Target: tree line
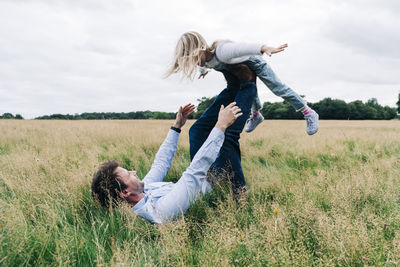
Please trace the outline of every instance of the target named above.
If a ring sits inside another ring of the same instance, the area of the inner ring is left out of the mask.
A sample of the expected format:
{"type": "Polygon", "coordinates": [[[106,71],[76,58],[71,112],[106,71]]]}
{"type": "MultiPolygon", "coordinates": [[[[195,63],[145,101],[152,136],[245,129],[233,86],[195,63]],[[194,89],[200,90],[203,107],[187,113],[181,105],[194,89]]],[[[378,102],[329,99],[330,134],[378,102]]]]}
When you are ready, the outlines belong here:
{"type": "MultiPolygon", "coordinates": [[[[309,103],[307,104],[319,114],[320,119],[345,120],[389,120],[397,117],[397,109],[387,106],[381,106],[374,97],[365,103],[359,100],[348,103],[342,100],[326,98],[318,102],[314,103],[309,103]]],[[[299,112],[296,112],[290,104],[286,102],[274,103],[265,102],[263,105],[261,112],[266,119],[301,119],[303,115],[299,112]]]]}
{"type": "Polygon", "coordinates": [[[17,114],[14,116],[13,114],[9,113],[2,113],[4,114],[0,115],[0,119],[17,119],[21,120],[25,119],[19,114],[17,114]]]}
{"type": "Polygon", "coordinates": [[[138,111],[136,112],[130,112],[126,113],[122,112],[97,112],[77,114],[72,115],[70,114],[56,114],[41,116],[34,119],[41,120],[118,120],[147,119],[175,119],[177,113],[173,113],[154,111],[138,111]]]}
{"type": "MultiPolygon", "coordinates": [[[[348,120],[389,120],[397,117],[397,112],[400,112],[400,93],[399,95],[399,100],[397,103],[398,109],[387,106],[382,106],[378,103],[376,98],[372,98],[365,103],[359,100],[348,103],[342,100],[329,98],[325,98],[318,102],[314,103],[306,103],[318,113],[321,119],[348,120]]],[[[296,112],[292,106],[288,102],[284,101],[285,102],[277,102],[273,103],[269,102],[264,102],[262,109],[260,111],[265,119],[303,119],[301,112],[296,112]]],[[[199,103],[197,111],[194,115],[195,119],[199,118],[211,103],[215,100],[216,96],[210,98],[205,97],[198,99],[199,103]]]]}
{"type": "MultiPolygon", "coordinates": [[[[398,96],[397,108],[386,106],[382,106],[378,103],[376,98],[369,99],[366,103],[358,100],[347,103],[342,100],[329,98],[325,98],[318,102],[307,104],[318,113],[321,119],[348,120],[389,120],[398,117],[397,113],[400,113],[400,92],[398,96]]],[[[75,114],[55,114],[36,117],[37,120],[113,120],[152,119],[174,119],[177,113],[171,112],[147,111],[129,112],[128,113],[120,112],[98,112],[75,114]]],[[[285,101],[283,102],[265,102],[261,110],[262,115],[267,119],[302,119],[302,113],[296,112],[290,104],[285,101]]],[[[194,119],[198,119],[211,104],[215,100],[216,96],[210,98],[206,97],[199,98],[197,110],[190,118],[194,119]]],[[[14,115],[10,113],[4,113],[0,119],[25,119],[19,114],[14,115]]]]}

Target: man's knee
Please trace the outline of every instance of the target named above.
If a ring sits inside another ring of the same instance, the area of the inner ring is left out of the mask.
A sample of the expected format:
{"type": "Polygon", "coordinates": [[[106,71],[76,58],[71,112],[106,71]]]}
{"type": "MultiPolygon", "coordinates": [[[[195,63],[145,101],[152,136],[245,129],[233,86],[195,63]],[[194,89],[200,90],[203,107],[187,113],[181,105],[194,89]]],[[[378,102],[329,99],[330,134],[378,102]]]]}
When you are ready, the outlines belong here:
{"type": "Polygon", "coordinates": [[[190,127],[189,132],[189,141],[191,145],[194,141],[195,142],[202,137],[204,132],[205,132],[204,128],[198,122],[200,121],[198,120],[190,127]]]}
{"type": "Polygon", "coordinates": [[[256,80],[256,76],[254,72],[245,64],[234,64],[232,65],[227,65],[227,71],[231,74],[232,74],[239,79],[241,83],[252,81],[254,81],[256,80]]]}
{"type": "Polygon", "coordinates": [[[196,134],[197,130],[197,126],[196,122],[190,127],[189,132],[189,139],[195,138],[194,137],[196,134]]]}

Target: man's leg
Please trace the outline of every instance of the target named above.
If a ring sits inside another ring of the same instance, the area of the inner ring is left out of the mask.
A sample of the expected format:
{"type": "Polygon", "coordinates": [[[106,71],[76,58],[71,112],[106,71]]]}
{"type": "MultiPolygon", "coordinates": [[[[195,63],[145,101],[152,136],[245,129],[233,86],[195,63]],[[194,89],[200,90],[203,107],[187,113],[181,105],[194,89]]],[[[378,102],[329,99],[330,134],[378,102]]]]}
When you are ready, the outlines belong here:
{"type": "Polygon", "coordinates": [[[236,120],[234,124],[229,127],[225,132],[225,139],[219,155],[212,167],[211,170],[217,177],[226,174],[232,175],[231,180],[234,191],[241,191],[239,189],[243,188],[246,184],[241,165],[241,156],[239,140],[242,131],[249,115],[254,98],[257,93],[255,73],[249,69],[249,67],[243,64],[239,64],[237,65],[227,65],[227,71],[228,71],[240,80],[240,89],[236,95],[234,100],[237,106],[241,108],[243,115],[236,120]]]}
{"type": "Polygon", "coordinates": [[[250,112],[252,103],[257,91],[255,81],[250,81],[241,84],[240,90],[234,100],[237,104],[236,105],[241,108],[243,115],[236,120],[235,123],[228,128],[225,133],[225,140],[218,157],[212,167],[212,171],[219,177],[222,173],[228,173],[232,174],[231,180],[233,188],[236,189],[244,187],[246,184],[241,165],[241,156],[239,140],[240,136],[250,112]]]}
{"type": "Polygon", "coordinates": [[[217,121],[219,112],[221,105],[225,106],[234,101],[235,98],[240,88],[240,81],[235,77],[231,74],[225,72],[224,75],[227,82],[227,87],[219,94],[211,105],[202,115],[192,126],[189,131],[190,153],[191,161],[195,155],[202,145],[207,138],[209,134],[214,127],[217,121]]]}
{"type": "Polygon", "coordinates": [[[255,74],[244,64],[237,65],[229,65],[228,72],[223,72],[228,84],[227,88],[221,92],[213,103],[200,118],[191,128],[189,132],[191,160],[192,159],[207,137],[217,121],[219,110],[221,105],[225,106],[233,101],[237,102],[237,105],[242,109],[243,115],[236,120],[235,123],[228,128],[225,133],[225,140],[220,152],[219,156],[210,170],[218,176],[228,172],[233,174],[232,181],[234,188],[239,188],[245,186],[245,180],[241,166],[241,157],[239,139],[250,111],[256,93],[255,74]]]}

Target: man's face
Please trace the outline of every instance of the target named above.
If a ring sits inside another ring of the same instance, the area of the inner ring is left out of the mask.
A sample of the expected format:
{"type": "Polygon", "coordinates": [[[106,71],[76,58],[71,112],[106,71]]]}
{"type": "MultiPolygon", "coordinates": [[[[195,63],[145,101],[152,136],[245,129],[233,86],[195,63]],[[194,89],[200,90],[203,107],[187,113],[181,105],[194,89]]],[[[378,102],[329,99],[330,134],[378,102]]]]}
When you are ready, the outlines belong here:
{"type": "Polygon", "coordinates": [[[127,188],[123,190],[120,194],[120,196],[127,200],[130,204],[134,205],[138,202],[143,198],[144,186],[144,182],[141,181],[136,174],[136,171],[128,171],[125,169],[121,167],[117,167],[114,172],[115,175],[116,173],[118,179],[122,182],[127,185],[127,188]]]}

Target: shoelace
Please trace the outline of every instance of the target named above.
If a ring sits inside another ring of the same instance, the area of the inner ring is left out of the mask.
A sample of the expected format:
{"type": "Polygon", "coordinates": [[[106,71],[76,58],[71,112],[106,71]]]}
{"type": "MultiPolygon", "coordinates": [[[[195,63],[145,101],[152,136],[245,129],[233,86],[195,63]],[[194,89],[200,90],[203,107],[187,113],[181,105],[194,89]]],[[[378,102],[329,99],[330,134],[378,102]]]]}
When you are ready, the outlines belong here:
{"type": "Polygon", "coordinates": [[[314,125],[312,118],[312,116],[308,116],[307,118],[306,116],[307,123],[311,124],[309,125],[314,125]]]}

